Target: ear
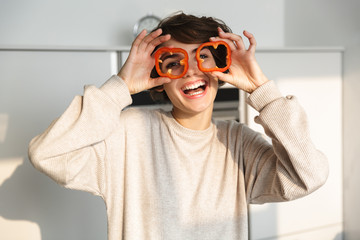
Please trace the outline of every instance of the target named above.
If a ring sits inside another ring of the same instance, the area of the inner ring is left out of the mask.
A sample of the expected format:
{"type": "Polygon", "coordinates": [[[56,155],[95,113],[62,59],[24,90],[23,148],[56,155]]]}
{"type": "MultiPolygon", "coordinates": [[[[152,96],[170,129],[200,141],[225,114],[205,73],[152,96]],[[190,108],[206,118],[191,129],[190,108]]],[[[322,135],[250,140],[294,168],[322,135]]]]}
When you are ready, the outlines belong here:
{"type": "Polygon", "coordinates": [[[155,87],[154,90],[159,93],[163,92],[164,90],[164,86],[162,85],[155,87]]]}

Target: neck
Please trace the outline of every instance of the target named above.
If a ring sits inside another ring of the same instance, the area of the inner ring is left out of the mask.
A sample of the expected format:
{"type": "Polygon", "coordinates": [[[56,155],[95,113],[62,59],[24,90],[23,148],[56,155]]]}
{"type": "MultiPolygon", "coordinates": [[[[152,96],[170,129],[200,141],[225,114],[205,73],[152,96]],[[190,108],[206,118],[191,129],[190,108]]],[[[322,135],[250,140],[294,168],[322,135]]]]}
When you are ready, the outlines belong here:
{"type": "Polygon", "coordinates": [[[196,130],[203,130],[207,129],[210,125],[211,124],[212,112],[212,107],[207,110],[199,113],[186,113],[179,110],[175,108],[173,108],[172,113],[173,116],[176,121],[184,127],[189,129],[196,130]]]}

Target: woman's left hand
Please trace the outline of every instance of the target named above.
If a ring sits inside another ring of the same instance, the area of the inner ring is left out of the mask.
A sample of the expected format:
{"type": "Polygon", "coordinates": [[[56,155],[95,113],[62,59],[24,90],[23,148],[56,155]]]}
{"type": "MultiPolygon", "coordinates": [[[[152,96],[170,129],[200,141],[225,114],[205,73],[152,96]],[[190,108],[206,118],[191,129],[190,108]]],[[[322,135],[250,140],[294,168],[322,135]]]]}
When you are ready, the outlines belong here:
{"type": "Polygon", "coordinates": [[[226,33],[219,27],[219,37],[215,37],[210,39],[212,41],[222,40],[227,42],[231,49],[231,65],[229,69],[230,73],[215,72],[217,71],[212,72],[211,75],[223,81],[231,84],[240,89],[250,93],[260,86],[269,81],[265,75],[264,75],[255,58],[256,41],[254,37],[250,32],[244,31],[243,34],[249,39],[250,44],[247,50],[241,36],[231,33],[226,33]]]}

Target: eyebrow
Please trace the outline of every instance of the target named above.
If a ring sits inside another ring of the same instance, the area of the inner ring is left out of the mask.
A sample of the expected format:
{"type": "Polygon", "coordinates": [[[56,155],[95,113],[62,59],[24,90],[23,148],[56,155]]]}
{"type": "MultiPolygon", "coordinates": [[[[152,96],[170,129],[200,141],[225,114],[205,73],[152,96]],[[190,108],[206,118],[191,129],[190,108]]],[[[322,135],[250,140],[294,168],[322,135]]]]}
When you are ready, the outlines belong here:
{"type": "MultiPolygon", "coordinates": [[[[211,51],[209,46],[205,46],[204,48],[203,46],[201,50],[206,49],[210,51],[211,51]]],[[[200,47],[194,49],[193,48],[192,53],[196,53],[199,48],[200,47]]]]}
{"type": "Polygon", "coordinates": [[[179,56],[181,54],[175,53],[173,54],[167,53],[165,56],[160,58],[163,62],[164,61],[170,58],[175,58],[179,56]]]}
{"type": "MultiPolygon", "coordinates": [[[[170,54],[168,51],[167,53],[162,56],[164,57],[159,58],[163,61],[167,60],[166,59],[178,57],[180,54],[176,53],[170,54]]],[[[191,53],[194,54],[195,54],[198,49],[199,48],[193,48],[195,49],[191,50],[191,53]]]]}

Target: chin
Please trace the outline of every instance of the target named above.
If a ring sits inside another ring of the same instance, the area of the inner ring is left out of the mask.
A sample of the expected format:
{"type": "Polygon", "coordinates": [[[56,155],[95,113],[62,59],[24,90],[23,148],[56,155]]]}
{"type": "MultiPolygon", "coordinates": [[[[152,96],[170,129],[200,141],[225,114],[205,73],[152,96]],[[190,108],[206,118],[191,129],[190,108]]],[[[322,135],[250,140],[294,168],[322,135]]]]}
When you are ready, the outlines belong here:
{"type": "Polygon", "coordinates": [[[213,109],[213,105],[217,92],[217,82],[214,83],[208,79],[201,78],[190,81],[187,81],[182,83],[179,87],[168,89],[167,93],[174,107],[183,112],[191,113],[196,114],[206,111],[207,112],[213,109]]]}

